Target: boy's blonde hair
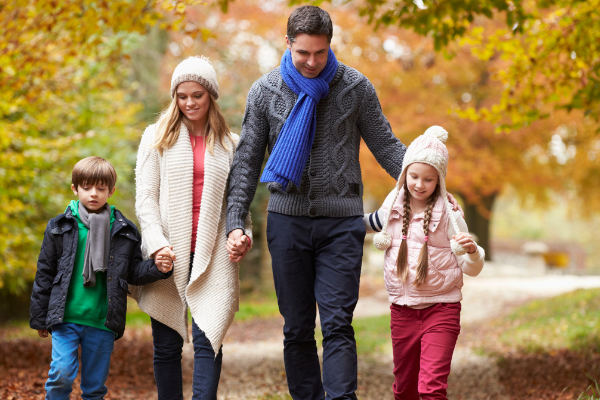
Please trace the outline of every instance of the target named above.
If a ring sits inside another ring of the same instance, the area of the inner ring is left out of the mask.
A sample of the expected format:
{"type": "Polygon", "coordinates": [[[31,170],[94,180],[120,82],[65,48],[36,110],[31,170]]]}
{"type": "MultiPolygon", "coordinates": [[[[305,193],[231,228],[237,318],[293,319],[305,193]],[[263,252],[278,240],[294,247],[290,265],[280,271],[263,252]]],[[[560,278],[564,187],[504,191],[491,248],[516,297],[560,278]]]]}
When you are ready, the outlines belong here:
{"type": "Polygon", "coordinates": [[[105,184],[111,191],[114,187],[117,180],[117,174],[112,164],[105,159],[97,156],[91,156],[81,160],[75,164],[72,173],[72,183],[76,189],[84,184],[93,186],[99,184],[105,184]]]}

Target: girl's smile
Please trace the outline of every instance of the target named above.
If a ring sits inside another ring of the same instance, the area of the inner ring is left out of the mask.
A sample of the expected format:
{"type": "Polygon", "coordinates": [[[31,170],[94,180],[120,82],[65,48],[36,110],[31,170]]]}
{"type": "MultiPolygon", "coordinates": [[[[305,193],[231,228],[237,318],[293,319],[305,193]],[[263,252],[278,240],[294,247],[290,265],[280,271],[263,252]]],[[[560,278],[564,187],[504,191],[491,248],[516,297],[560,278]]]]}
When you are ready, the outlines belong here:
{"type": "Polygon", "coordinates": [[[406,179],[408,189],[415,202],[415,206],[418,208],[424,207],[426,205],[429,198],[435,191],[439,179],[437,170],[431,165],[423,163],[414,163],[408,166],[406,179]]]}

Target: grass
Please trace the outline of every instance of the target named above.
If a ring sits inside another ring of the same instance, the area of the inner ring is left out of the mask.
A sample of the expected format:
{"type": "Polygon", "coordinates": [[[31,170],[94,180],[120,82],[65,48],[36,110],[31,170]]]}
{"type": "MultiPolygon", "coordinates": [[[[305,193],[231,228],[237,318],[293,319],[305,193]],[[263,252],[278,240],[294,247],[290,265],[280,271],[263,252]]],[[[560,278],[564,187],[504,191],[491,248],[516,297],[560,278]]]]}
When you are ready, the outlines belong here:
{"type": "MultiPolygon", "coordinates": [[[[235,316],[235,321],[244,321],[252,319],[259,319],[272,318],[279,315],[279,311],[275,294],[273,293],[260,297],[252,297],[240,301],[240,309],[235,316]]],[[[133,327],[140,327],[150,324],[150,317],[138,308],[136,301],[129,297],[126,321],[128,328],[133,327]]],[[[191,322],[191,315],[188,309],[188,316],[191,322]]]]}
{"type": "Polygon", "coordinates": [[[534,301],[518,309],[501,322],[504,328],[500,338],[503,344],[523,352],[549,352],[564,349],[580,352],[600,351],[600,289],[588,289],[576,291],[548,299],[534,301]]]}
{"type": "Polygon", "coordinates": [[[597,381],[594,381],[594,385],[591,385],[587,388],[588,389],[579,395],[577,400],[600,400],[600,389],[599,385],[597,381]]]}
{"type": "MultiPolygon", "coordinates": [[[[382,353],[386,353],[391,351],[391,342],[390,319],[390,315],[382,315],[384,316],[354,318],[352,325],[355,331],[355,337],[357,345],[357,353],[359,356],[368,357],[380,355],[382,353]]],[[[315,333],[317,342],[317,346],[322,347],[322,332],[318,326],[315,333]]]]}
{"type": "Polygon", "coordinates": [[[263,319],[277,317],[279,314],[279,309],[275,292],[272,292],[259,297],[250,295],[248,298],[242,298],[240,301],[240,309],[235,316],[235,320],[242,321],[253,319],[263,319]]]}

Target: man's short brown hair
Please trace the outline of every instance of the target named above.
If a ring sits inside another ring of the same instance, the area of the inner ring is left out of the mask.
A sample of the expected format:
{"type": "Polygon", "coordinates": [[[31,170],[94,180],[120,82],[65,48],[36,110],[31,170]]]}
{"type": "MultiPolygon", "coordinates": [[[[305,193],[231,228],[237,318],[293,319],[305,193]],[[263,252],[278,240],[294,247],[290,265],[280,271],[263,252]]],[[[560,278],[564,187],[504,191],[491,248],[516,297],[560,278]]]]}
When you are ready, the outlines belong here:
{"type": "Polygon", "coordinates": [[[295,9],[289,16],[287,26],[287,36],[290,43],[295,43],[297,34],[321,35],[325,35],[329,43],[331,43],[333,32],[333,25],[329,14],[324,10],[316,6],[309,5],[305,5],[295,9]]]}
{"type": "Polygon", "coordinates": [[[103,184],[107,186],[109,190],[113,189],[117,180],[117,175],[115,170],[111,163],[103,158],[96,156],[91,156],[81,160],[75,164],[72,173],[72,183],[76,189],[83,185],[88,185],[93,186],[99,184],[103,184]]]}

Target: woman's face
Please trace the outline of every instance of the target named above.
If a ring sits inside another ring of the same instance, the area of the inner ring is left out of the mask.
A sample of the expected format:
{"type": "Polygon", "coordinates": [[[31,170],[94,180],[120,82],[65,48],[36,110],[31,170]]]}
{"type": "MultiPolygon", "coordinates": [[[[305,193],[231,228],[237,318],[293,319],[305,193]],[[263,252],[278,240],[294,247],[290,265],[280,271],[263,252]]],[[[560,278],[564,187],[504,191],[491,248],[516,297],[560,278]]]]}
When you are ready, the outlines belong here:
{"type": "Polygon", "coordinates": [[[179,108],[190,121],[205,124],[208,118],[208,112],[210,105],[210,94],[205,88],[205,87],[196,82],[189,81],[187,82],[183,82],[178,85],[176,90],[177,102],[179,108]]]}

